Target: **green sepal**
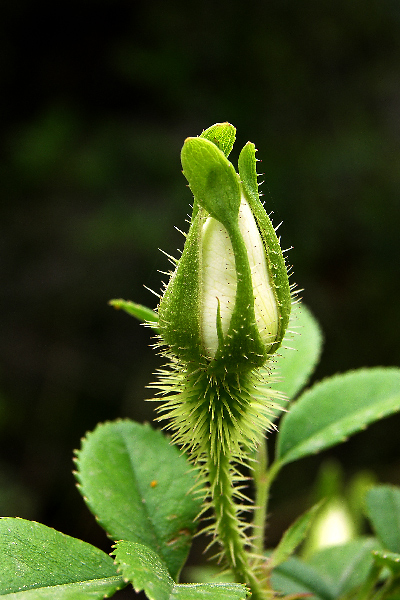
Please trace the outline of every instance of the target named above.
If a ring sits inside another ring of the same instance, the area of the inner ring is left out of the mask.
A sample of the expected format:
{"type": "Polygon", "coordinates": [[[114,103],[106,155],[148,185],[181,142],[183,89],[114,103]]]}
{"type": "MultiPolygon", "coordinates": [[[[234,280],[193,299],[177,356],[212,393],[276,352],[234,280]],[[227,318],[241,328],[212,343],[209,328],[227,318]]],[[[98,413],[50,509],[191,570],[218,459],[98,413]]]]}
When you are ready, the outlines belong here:
{"type": "Polygon", "coordinates": [[[275,230],[259,198],[256,166],[255,147],[254,143],[248,142],[241,151],[238,162],[238,168],[244,194],[257,223],[263,241],[267,259],[267,263],[273,289],[279,309],[280,317],[278,331],[275,343],[269,350],[270,354],[274,353],[280,346],[289,322],[291,307],[291,295],[286,264],[275,230]]]}
{"type": "Polygon", "coordinates": [[[233,147],[235,141],[236,135],[236,128],[228,122],[223,123],[217,123],[213,125],[207,129],[203,131],[200,137],[207,139],[212,142],[228,157],[233,147]]]}
{"type": "Polygon", "coordinates": [[[108,302],[108,304],[118,310],[122,310],[131,316],[133,316],[141,322],[146,324],[153,329],[158,330],[158,316],[156,312],[146,306],[129,301],[121,299],[113,299],[108,302]]]}
{"type": "Polygon", "coordinates": [[[208,214],[215,218],[228,229],[237,223],[241,197],[240,185],[238,177],[233,166],[220,149],[212,142],[207,139],[198,137],[191,137],[186,139],[181,152],[181,160],[184,174],[197,203],[206,210],[208,214]]]}
{"type": "Polygon", "coordinates": [[[246,371],[263,365],[267,359],[269,348],[264,347],[256,322],[254,306],[254,294],[250,266],[246,247],[237,223],[227,228],[234,251],[237,279],[235,306],[231,318],[228,331],[225,337],[223,346],[219,345],[214,361],[217,371],[220,365],[225,369],[236,371],[242,370],[246,371]]]}
{"type": "Polygon", "coordinates": [[[200,275],[201,229],[203,222],[202,210],[195,217],[187,234],[183,253],[163,295],[158,308],[159,321],[158,325],[161,337],[164,343],[168,345],[174,354],[186,362],[194,361],[198,363],[202,361],[200,329],[200,275]]]}
{"type": "MultiPolygon", "coordinates": [[[[217,123],[203,131],[199,137],[207,139],[213,143],[223,152],[226,157],[228,157],[233,147],[236,137],[236,128],[228,122],[223,123],[217,123]]],[[[196,199],[194,199],[193,205],[192,220],[195,217],[199,208],[199,205],[196,199]]]]}

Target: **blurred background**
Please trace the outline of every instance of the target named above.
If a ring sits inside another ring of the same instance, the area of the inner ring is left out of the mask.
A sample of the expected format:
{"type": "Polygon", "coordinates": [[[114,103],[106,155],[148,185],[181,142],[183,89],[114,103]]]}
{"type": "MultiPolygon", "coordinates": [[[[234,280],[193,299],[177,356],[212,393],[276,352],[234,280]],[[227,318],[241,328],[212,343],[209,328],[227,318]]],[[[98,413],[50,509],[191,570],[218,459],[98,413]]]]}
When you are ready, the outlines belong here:
{"type": "MultiPolygon", "coordinates": [[[[0,514],[32,518],[106,548],[105,536],[88,512],[74,486],[71,457],[82,436],[100,421],[124,416],[140,421],[152,419],[151,391],[144,388],[161,362],[150,347],[150,333],[133,319],[107,306],[108,299],[123,297],[155,308],[157,300],[143,285],[159,291],[168,262],[157,248],[176,255],[184,240],[173,226],[184,229],[191,196],[181,171],[179,153],[184,140],[216,122],[229,121],[237,127],[237,142],[231,157],[234,163],[242,146],[250,139],[257,145],[267,210],[280,227],[283,248],[293,247],[288,256],[303,297],[325,330],[324,354],[315,379],[360,366],[400,365],[400,262],[399,258],[400,180],[400,4],[394,0],[310,0],[230,1],[192,3],[181,0],[74,0],[49,3],[38,0],[3,0],[0,11],[1,148],[0,287],[0,514]]],[[[394,415],[322,457],[339,461],[346,479],[360,469],[372,469],[379,480],[400,484],[400,418],[394,415]]],[[[270,540],[304,507],[321,461],[317,456],[286,467],[272,494],[276,525],[271,524],[270,540]]]]}

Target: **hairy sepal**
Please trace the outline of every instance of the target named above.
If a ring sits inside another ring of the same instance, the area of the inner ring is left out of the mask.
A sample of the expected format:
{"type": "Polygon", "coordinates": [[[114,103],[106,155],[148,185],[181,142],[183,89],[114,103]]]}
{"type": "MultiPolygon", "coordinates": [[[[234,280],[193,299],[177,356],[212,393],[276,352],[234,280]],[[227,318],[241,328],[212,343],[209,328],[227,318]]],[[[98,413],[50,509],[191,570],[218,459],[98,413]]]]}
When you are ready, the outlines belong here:
{"type": "Polygon", "coordinates": [[[226,376],[222,379],[201,369],[190,371],[178,360],[172,359],[171,363],[157,373],[159,381],[149,386],[159,390],[157,401],[162,401],[159,420],[170,420],[165,429],[172,431],[172,440],[188,452],[192,461],[196,464],[207,456],[217,465],[221,453],[231,456],[234,461],[242,463],[247,462],[246,455],[255,449],[261,436],[266,431],[274,428],[271,419],[274,410],[282,406],[276,402],[280,394],[271,389],[267,398],[264,387],[269,384],[257,370],[239,375],[235,373],[226,376]]]}
{"type": "Polygon", "coordinates": [[[201,230],[204,220],[204,214],[200,211],[194,219],[187,235],[183,252],[175,270],[170,279],[158,308],[159,323],[158,323],[162,342],[168,346],[172,353],[188,364],[192,363],[199,364],[204,362],[200,338],[200,287],[199,282],[201,266],[201,230]]]}
{"type": "Polygon", "coordinates": [[[263,239],[269,273],[273,283],[272,287],[279,309],[279,327],[275,341],[268,353],[273,354],[281,344],[289,322],[292,301],[287,269],[278,238],[274,228],[260,200],[258,189],[255,152],[254,143],[248,142],[241,151],[238,162],[239,173],[243,191],[256,221],[258,228],[263,239]]]}

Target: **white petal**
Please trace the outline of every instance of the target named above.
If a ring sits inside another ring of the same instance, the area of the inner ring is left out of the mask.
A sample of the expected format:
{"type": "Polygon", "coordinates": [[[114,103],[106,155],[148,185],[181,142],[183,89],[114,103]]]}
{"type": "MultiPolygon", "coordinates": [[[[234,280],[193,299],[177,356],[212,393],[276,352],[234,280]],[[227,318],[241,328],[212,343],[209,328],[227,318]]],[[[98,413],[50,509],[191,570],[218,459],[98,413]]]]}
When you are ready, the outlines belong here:
{"type": "MultiPolygon", "coordinates": [[[[212,217],[208,217],[203,227],[202,254],[202,305],[201,336],[209,358],[214,357],[218,348],[217,321],[218,300],[220,307],[222,331],[225,336],[228,330],[235,303],[237,282],[234,254],[228,232],[222,224],[212,217]]],[[[262,239],[247,201],[242,197],[239,213],[239,227],[247,250],[251,272],[254,296],[254,308],[257,325],[263,343],[268,346],[274,342],[278,329],[278,312],[276,300],[270,284],[266,255],[262,239]]]]}
{"type": "Polygon", "coordinates": [[[270,345],[275,340],[278,330],[278,312],[276,299],[270,283],[270,279],[267,267],[267,262],[263,242],[251,210],[246,200],[242,197],[239,213],[239,227],[246,246],[252,275],[255,316],[261,338],[265,345],[270,345]]]}
{"type": "Polygon", "coordinates": [[[202,260],[202,337],[205,347],[210,358],[214,357],[218,348],[218,339],[216,323],[218,304],[219,299],[223,335],[228,332],[230,321],[235,304],[236,290],[236,276],[235,261],[231,242],[226,228],[218,221],[212,217],[208,217],[203,227],[202,260]]]}

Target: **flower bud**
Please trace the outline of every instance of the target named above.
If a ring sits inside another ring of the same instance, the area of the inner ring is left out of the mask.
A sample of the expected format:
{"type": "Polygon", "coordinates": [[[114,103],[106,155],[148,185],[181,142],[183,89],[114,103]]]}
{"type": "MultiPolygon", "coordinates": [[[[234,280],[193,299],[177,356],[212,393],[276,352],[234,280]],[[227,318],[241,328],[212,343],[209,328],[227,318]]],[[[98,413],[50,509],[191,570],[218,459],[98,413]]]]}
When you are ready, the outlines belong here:
{"type": "Polygon", "coordinates": [[[263,365],[267,359],[280,345],[289,319],[291,302],[287,271],[275,231],[259,199],[254,144],[247,143],[239,156],[239,176],[227,157],[234,139],[234,128],[228,124],[217,124],[198,137],[186,139],[181,155],[183,172],[194,195],[193,215],[183,252],[162,298],[158,310],[161,337],[175,355],[186,364],[199,364],[218,371],[246,371],[263,365]]]}

